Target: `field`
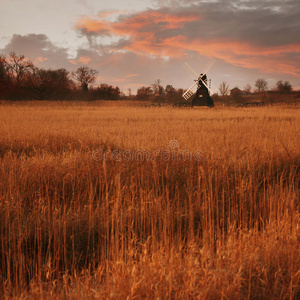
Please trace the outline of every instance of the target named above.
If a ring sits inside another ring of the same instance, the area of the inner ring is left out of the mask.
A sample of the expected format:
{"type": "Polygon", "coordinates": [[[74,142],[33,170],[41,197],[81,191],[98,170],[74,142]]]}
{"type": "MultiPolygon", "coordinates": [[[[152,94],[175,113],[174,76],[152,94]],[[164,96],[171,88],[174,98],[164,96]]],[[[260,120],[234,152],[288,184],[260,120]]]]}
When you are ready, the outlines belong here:
{"type": "Polygon", "coordinates": [[[274,107],[197,109],[162,107],[144,108],[128,102],[46,103],[0,104],[0,298],[13,298],[138,299],[300,299],[300,112],[299,107],[279,106],[274,107]]]}

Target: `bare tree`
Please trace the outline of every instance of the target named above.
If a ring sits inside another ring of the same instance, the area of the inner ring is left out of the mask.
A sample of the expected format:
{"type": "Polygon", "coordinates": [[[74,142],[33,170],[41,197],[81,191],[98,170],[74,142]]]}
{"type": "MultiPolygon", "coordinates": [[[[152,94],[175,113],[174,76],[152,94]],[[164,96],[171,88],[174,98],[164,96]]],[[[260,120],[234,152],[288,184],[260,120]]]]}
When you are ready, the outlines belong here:
{"type": "Polygon", "coordinates": [[[131,99],[132,97],[132,89],[130,88],[128,88],[128,98],[131,99]]]}
{"type": "Polygon", "coordinates": [[[244,88],[245,95],[246,94],[250,94],[251,92],[251,88],[252,88],[250,84],[246,84],[244,88]]]}
{"type": "Polygon", "coordinates": [[[227,95],[229,89],[229,85],[225,82],[222,82],[220,85],[219,90],[222,96],[227,95]]]}
{"type": "Polygon", "coordinates": [[[11,52],[7,63],[10,76],[13,81],[14,82],[16,87],[20,87],[22,84],[27,75],[32,73],[34,68],[33,64],[30,60],[26,60],[24,55],[18,55],[14,52],[11,52]]]}
{"type": "Polygon", "coordinates": [[[88,85],[94,83],[96,79],[96,75],[99,73],[95,70],[87,67],[80,67],[74,72],[72,72],[72,75],[75,80],[79,82],[82,88],[82,90],[87,91],[88,89],[88,85]]]}
{"type": "Polygon", "coordinates": [[[161,84],[161,80],[159,79],[157,79],[152,85],[153,90],[154,94],[155,95],[160,96],[164,93],[164,89],[162,85],[161,84]]]}
{"type": "Polygon", "coordinates": [[[165,93],[164,87],[161,84],[161,80],[159,79],[157,79],[152,86],[153,91],[155,98],[155,100],[160,101],[161,101],[165,93]]]}
{"type": "Polygon", "coordinates": [[[264,92],[267,91],[268,87],[268,84],[266,80],[261,78],[260,78],[258,79],[257,79],[255,83],[256,91],[260,92],[264,92]]]}

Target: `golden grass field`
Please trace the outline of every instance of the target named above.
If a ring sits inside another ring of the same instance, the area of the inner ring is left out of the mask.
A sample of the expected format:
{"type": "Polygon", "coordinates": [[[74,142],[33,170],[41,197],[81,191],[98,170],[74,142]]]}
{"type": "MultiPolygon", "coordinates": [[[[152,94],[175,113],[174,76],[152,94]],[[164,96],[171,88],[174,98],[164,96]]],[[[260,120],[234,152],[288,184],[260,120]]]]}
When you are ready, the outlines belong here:
{"type": "Polygon", "coordinates": [[[153,108],[140,107],[131,102],[45,103],[0,103],[0,298],[65,299],[269,299],[300,299],[300,112],[299,107],[284,106],[253,108],[178,109],[169,107],[153,108]],[[189,156],[179,155],[183,149],[189,156]]]}

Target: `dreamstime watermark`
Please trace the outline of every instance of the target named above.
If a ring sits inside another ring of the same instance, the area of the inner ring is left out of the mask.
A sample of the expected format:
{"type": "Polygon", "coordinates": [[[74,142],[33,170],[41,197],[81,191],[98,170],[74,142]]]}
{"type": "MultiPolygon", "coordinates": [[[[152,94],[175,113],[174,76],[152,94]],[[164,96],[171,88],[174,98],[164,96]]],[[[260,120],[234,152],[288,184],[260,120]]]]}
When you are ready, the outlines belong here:
{"type": "Polygon", "coordinates": [[[203,161],[207,159],[202,151],[198,150],[192,152],[188,150],[179,150],[179,142],[176,140],[171,140],[169,143],[169,149],[162,148],[158,150],[151,151],[145,150],[123,150],[123,151],[115,149],[116,150],[104,150],[102,145],[96,150],[92,152],[92,158],[96,161],[103,161],[101,160],[110,161],[153,161],[160,159],[164,161],[193,161],[191,160],[199,161],[203,161]]]}

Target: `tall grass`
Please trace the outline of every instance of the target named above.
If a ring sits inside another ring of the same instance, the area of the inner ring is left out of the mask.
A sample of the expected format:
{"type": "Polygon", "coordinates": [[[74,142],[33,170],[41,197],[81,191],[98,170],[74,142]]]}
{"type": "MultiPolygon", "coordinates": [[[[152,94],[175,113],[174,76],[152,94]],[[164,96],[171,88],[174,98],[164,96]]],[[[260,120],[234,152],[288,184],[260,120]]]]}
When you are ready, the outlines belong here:
{"type": "Polygon", "coordinates": [[[284,107],[251,108],[246,110],[232,109],[204,109],[142,108],[130,106],[71,104],[46,103],[42,105],[1,105],[0,110],[0,293],[5,297],[41,297],[124,299],[146,298],[257,299],[296,299],[300,297],[300,225],[299,221],[300,169],[300,118],[298,110],[284,107]],[[147,151],[157,159],[113,159],[112,155],[101,157],[100,152],[135,153],[139,150],[147,151]],[[172,150],[187,150],[191,153],[200,153],[200,159],[165,159],[159,154],[172,150]],[[179,148],[170,149],[170,140],[179,142],[179,148]]]}

